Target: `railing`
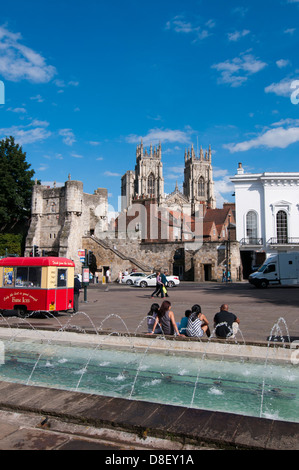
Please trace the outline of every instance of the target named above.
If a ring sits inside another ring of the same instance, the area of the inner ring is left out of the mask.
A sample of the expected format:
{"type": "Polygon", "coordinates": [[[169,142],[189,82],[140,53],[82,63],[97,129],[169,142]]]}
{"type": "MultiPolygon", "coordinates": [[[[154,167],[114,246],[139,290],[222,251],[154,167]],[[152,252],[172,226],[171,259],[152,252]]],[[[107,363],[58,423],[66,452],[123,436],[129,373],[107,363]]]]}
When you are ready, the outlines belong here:
{"type": "Polygon", "coordinates": [[[244,238],[240,240],[240,245],[247,246],[262,246],[263,244],[263,238],[244,238]]]}
{"type": "Polygon", "coordinates": [[[299,238],[297,237],[272,237],[274,238],[270,238],[267,243],[271,245],[299,245],[299,238]]]}

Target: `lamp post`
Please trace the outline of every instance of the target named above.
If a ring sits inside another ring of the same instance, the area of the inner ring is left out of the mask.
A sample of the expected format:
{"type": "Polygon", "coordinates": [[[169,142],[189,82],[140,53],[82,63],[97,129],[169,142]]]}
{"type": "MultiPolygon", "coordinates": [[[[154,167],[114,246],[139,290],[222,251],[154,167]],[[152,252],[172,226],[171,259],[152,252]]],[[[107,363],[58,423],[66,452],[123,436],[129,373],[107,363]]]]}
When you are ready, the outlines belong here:
{"type": "Polygon", "coordinates": [[[231,281],[231,258],[230,233],[231,216],[229,213],[228,219],[229,217],[229,222],[227,228],[228,232],[227,247],[227,251],[226,270],[226,283],[230,281],[229,280],[231,281]]]}

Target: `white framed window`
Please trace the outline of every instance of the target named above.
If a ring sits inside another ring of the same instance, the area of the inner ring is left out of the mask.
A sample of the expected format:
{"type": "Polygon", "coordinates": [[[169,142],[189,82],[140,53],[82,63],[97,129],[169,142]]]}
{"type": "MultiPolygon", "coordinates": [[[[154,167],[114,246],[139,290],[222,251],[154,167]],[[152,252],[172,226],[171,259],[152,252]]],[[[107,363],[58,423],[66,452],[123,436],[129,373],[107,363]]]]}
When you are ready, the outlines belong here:
{"type": "Polygon", "coordinates": [[[246,238],[248,238],[250,242],[253,242],[257,240],[258,236],[257,216],[256,212],[252,210],[250,210],[246,215],[246,238]]]}
{"type": "Polygon", "coordinates": [[[288,241],[288,214],[283,210],[279,210],[276,215],[276,228],[277,242],[280,243],[287,243],[288,241]]]}

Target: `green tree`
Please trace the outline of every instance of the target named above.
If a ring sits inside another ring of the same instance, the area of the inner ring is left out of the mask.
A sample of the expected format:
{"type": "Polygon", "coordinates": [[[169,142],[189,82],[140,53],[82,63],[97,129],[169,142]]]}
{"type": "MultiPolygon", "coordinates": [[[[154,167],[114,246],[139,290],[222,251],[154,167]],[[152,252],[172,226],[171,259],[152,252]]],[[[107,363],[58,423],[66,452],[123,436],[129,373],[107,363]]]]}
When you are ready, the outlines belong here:
{"type": "Polygon", "coordinates": [[[30,169],[31,165],[26,160],[26,154],[22,149],[15,141],[13,137],[9,137],[0,141],[0,233],[10,233],[15,231],[16,227],[23,227],[23,232],[25,223],[30,216],[32,189],[34,182],[33,177],[35,173],[34,170],[30,169]]]}
{"type": "Polygon", "coordinates": [[[13,254],[21,256],[22,252],[22,234],[0,234],[0,256],[12,255],[13,254]]]}

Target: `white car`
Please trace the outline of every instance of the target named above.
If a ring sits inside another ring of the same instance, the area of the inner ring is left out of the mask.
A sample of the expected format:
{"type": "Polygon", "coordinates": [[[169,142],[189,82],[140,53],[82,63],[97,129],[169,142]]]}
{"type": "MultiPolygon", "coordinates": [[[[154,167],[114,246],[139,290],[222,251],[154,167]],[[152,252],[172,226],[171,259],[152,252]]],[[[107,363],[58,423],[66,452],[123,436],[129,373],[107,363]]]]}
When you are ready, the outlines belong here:
{"type": "MultiPolygon", "coordinates": [[[[146,277],[135,280],[134,285],[135,286],[145,288],[145,287],[149,287],[156,286],[156,274],[152,274],[147,276],[146,277]]],[[[166,276],[167,282],[167,287],[171,288],[176,286],[180,284],[180,281],[178,276],[166,276]]]]}
{"type": "Polygon", "coordinates": [[[133,272],[127,275],[122,277],[122,283],[124,283],[128,285],[133,285],[136,280],[138,279],[147,277],[147,274],[140,272],[133,272]]]}

